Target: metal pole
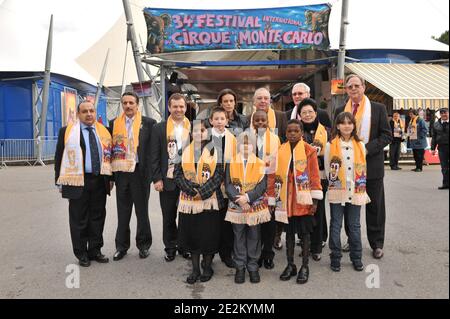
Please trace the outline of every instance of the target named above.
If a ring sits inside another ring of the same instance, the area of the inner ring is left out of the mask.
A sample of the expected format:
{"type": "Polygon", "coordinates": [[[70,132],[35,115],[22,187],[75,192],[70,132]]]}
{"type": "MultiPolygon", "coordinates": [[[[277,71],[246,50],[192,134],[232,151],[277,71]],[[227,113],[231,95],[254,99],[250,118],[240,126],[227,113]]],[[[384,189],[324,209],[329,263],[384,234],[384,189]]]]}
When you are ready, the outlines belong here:
{"type": "Polygon", "coordinates": [[[164,65],[161,65],[160,68],[160,78],[161,94],[160,107],[162,119],[163,122],[167,117],[166,110],[167,91],[166,93],[166,69],[164,65]]]}
{"type": "Polygon", "coordinates": [[[97,107],[99,99],[103,85],[106,72],[107,65],[109,56],[110,49],[108,48],[107,54],[105,59],[104,66],[103,66],[99,82],[97,87],[96,96],[95,94],[94,108],[97,109],[97,107]]]}
{"type": "MultiPolygon", "coordinates": [[[[47,115],[49,94],[50,78],[51,61],[52,53],[52,48],[53,26],[53,15],[51,15],[46,53],[44,80],[43,90],[42,97],[42,105],[40,117],[40,127],[38,135],[38,139],[45,136],[46,122],[47,115]]],[[[43,166],[43,161],[41,160],[42,156],[42,143],[38,143],[38,155],[39,161],[43,166]]]]}
{"type": "MultiPolygon", "coordinates": [[[[348,19],[348,0],[342,0],[341,22],[340,27],[340,36],[338,57],[337,70],[337,79],[344,79],[345,71],[345,63],[346,45],[346,41],[347,25],[349,24],[348,19]]],[[[335,109],[339,106],[343,104],[344,100],[344,95],[334,95],[333,108],[332,112],[334,116],[335,109]]]]}
{"type": "MultiPolygon", "coordinates": [[[[144,82],[144,74],[142,68],[141,59],[135,31],[133,21],[130,5],[128,0],[123,0],[123,4],[126,18],[127,22],[128,32],[132,46],[133,53],[136,67],[138,79],[140,83],[144,82]]],[[[148,103],[147,98],[144,97],[142,100],[143,102],[144,108],[146,115],[150,117],[151,115],[150,109],[148,103]]]]}

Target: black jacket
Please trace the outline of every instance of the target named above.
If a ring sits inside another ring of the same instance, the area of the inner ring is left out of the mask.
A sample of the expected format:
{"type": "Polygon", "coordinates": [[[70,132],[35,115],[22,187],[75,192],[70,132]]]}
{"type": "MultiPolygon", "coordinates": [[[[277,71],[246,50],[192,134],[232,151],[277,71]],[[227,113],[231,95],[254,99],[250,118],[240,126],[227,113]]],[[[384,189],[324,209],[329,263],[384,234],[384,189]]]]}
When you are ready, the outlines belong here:
{"type": "Polygon", "coordinates": [[[438,121],[434,123],[432,133],[431,150],[435,150],[437,145],[438,146],[445,145],[449,146],[449,123],[448,123],[444,126],[440,118],[438,121]]]}
{"type": "MultiPolygon", "coordinates": [[[[388,119],[386,108],[387,107],[383,104],[371,101],[371,124],[369,142],[365,145],[366,149],[367,175],[367,179],[379,179],[384,177],[384,147],[391,143],[392,137],[391,128],[388,119]]],[[[344,110],[344,105],[336,110],[336,116],[344,110]]]]}
{"type": "MultiPolygon", "coordinates": [[[[139,144],[137,150],[138,157],[139,161],[138,169],[141,177],[146,183],[151,184],[152,180],[153,174],[150,157],[151,147],[151,139],[153,126],[157,123],[154,119],[142,116],[141,127],[139,133],[139,144]]],[[[115,119],[109,122],[109,128],[111,135],[113,134],[114,124],[115,119]]]]}
{"type": "MultiPolygon", "coordinates": [[[[165,191],[174,191],[177,187],[174,179],[167,178],[168,165],[167,138],[166,134],[167,122],[166,121],[155,124],[153,128],[151,141],[150,158],[153,173],[153,177],[152,179],[154,183],[161,180],[163,181],[165,191]]],[[[189,144],[189,139],[182,148],[183,149],[189,144]]],[[[183,153],[179,150],[179,154],[183,153]]]]}
{"type": "MultiPolygon", "coordinates": [[[[55,154],[55,163],[54,167],[55,171],[55,185],[59,177],[64,149],[64,139],[67,126],[60,128],[55,154]]],[[[69,199],[77,199],[81,197],[83,192],[84,187],[80,186],[74,186],[62,185],[62,197],[69,199]]],[[[86,147],[82,133],[80,131],[80,145],[82,150],[83,156],[83,172],[85,165],[85,159],[86,147]]],[[[105,183],[105,188],[108,195],[110,194],[110,187],[109,183],[111,180],[111,176],[103,175],[105,183]]]]}

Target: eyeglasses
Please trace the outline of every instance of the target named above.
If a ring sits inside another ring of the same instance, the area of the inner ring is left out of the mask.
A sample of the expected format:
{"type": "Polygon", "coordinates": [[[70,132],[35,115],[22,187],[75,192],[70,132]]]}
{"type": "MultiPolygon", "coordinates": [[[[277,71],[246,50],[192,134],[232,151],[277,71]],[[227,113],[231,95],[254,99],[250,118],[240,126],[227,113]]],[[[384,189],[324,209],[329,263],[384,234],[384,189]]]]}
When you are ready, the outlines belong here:
{"type": "Polygon", "coordinates": [[[306,92],[296,92],[292,93],[292,96],[300,96],[306,94],[306,92]]]}
{"type": "Polygon", "coordinates": [[[311,111],[302,111],[301,110],[300,115],[306,115],[315,113],[316,112],[309,110],[311,111]]]}
{"type": "Polygon", "coordinates": [[[349,89],[355,89],[353,88],[358,89],[362,86],[360,85],[357,84],[353,85],[349,85],[345,87],[349,89]]]}

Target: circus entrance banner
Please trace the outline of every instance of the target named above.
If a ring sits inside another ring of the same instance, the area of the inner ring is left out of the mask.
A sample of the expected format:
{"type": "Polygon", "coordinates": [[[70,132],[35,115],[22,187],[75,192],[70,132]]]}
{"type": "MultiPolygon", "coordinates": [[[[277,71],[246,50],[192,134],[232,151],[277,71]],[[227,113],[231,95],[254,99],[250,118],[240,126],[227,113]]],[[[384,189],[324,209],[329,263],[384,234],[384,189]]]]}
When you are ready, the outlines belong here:
{"type": "Polygon", "coordinates": [[[236,10],[196,10],[174,9],[160,9],[144,8],[144,15],[147,26],[147,51],[152,54],[180,51],[209,50],[264,49],[314,49],[325,50],[329,47],[328,24],[331,7],[327,4],[279,8],[236,10]]]}

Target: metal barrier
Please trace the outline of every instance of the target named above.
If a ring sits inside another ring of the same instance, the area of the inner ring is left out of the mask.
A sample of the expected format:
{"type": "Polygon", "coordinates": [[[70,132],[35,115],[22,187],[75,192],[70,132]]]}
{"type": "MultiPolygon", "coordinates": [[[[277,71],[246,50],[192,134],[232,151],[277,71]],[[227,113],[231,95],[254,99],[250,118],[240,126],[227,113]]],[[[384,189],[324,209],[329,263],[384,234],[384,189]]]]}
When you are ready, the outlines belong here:
{"type": "Polygon", "coordinates": [[[44,138],[30,139],[0,139],[0,167],[6,167],[8,163],[26,163],[30,165],[34,165],[38,164],[45,165],[44,161],[52,160],[56,149],[57,137],[42,137],[44,138]]]}

